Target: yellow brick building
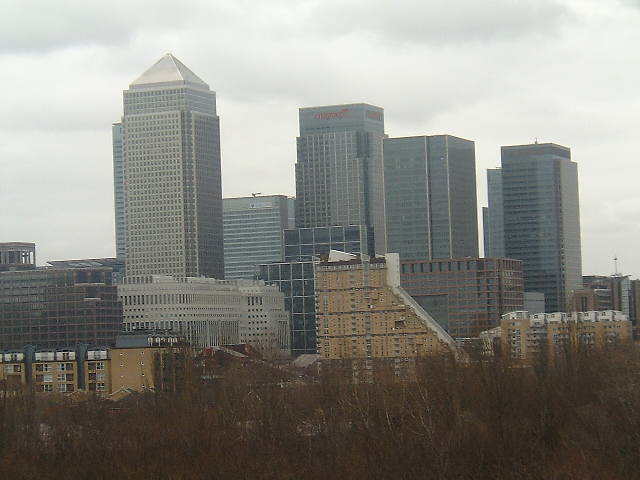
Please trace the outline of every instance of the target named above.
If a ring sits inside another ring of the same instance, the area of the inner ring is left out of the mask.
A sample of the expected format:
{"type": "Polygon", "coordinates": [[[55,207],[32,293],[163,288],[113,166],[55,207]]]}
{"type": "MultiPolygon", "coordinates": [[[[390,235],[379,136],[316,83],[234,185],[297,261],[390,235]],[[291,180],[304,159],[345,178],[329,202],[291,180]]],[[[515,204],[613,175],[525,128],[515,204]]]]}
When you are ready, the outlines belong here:
{"type": "Polygon", "coordinates": [[[26,384],[26,373],[25,356],[23,352],[0,352],[0,390],[15,390],[26,384]]]}
{"type": "Polygon", "coordinates": [[[318,350],[321,360],[369,359],[406,359],[455,352],[455,343],[442,327],[434,320],[400,287],[399,260],[397,254],[388,254],[383,257],[366,258],[340,252],[333,251],[315,265],[315,282],[318,350]]]}
{"type": "Polygon", "coordinates": [[[52,392],[61,393],[69,393],[78,390],[78,365],[76,361],[76,352],[71,350],[63,351],[57,351],[40,351],[35,353],[35,359],[32,365],[31,371],[32,377],[32,383],[36,392],[41,392],[48,393],[52,392]]]}
{"type": "Polygon", "coordinates": [[[89,392],[94,393],[99,396],[105,397],[112,392],[111,387],[111,359],[109,358],[110,350],[102,349],[97,350],[87,350],[86,357],[83,361],[84,365],[83,371],[84,377],[84,389],[89,392]]]}
{"type": "Polygon", "coordinates": [[[523,311],[509,313],[502,317],[500,329],[496,336],[499,340],[500,350],[514,360],[527,363],[539,358],[546,358],[552,361],[558,354],[611,347],[628,344],[632,341],[632,324],[621,311],[600,311],[564,313],[541,313],[532,315],[523,311]]]}

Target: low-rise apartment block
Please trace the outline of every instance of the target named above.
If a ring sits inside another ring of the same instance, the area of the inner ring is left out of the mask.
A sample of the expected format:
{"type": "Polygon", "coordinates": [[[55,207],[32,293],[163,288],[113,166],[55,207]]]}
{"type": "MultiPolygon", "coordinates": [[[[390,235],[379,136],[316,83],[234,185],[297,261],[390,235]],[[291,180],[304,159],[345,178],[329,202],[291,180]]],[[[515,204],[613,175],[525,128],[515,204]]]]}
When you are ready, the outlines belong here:
{"type": "Polygon", "coordinates": [[[43,351],[35,352],[35,359],[31,366],[32,378],[32,383],[36,392],[49,392],[66,393],[76,391],[79,387],[78,364],[76,361],[76,351],[64,350],[62,351],[43,351]]]}
{"type": "Polygon", "coordinates": [[[513,360],[529,362],[542,358],[554,359],[558,354],[619,346],[630,343],[632,339],[632,326],[626,315],[618,311],[599,311],[564,313],[541,313],[532,315],[524,311],[508,313],[502,317],[500,330],[494,330],[494,334],[484,336],[495,338],[494,345],[498,345],[502,354],[507,355],[513,360]]]}
{"type": "Polygon", "coordinates": [[[121,335],[116,339],[116,348],[89,348],[80,345],[76,350],[55,350],[33,351],[32,347],[25,347],[24,351],[0,352],[0,390],[14,390],[31,387],[38,393],[61,394],[76,392],[93,393],[100,397],[117,399],[132,392],[158,391],[178,391],[183,389],[187,378],[188,348],[182,338],[167,332],[142,333],[121,335]]]}
{"type": "Polygon", "coordinates": [[[24,352],[0,352],[0,390],[12,390],[18,388],[22,385],[26,384],[26,371],[25,356],[24,352]]]}
{"type": "Polygon", "coordinates": [[[84,365],[83,374],[84,372],[84,388],[89,392],[94,392],[99,395],[105,395],[112,391],[111,386],[111,372],[110,351],[106,349],[100,349],[96,350],[88,350],[86,354],[86,359],[83,361],[84,365]]]}

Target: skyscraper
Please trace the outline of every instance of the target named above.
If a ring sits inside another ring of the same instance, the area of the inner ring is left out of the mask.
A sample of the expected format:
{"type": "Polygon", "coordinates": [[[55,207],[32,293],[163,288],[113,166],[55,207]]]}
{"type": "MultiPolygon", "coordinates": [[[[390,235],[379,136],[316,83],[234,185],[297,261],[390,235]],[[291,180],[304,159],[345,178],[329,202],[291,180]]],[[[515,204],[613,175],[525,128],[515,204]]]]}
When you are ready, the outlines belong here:
{"type": "Polygon", "coordinates": [[[271,262],[282,261],[284,256],[283,231],[289,228],[293,228],[294,208],[294,199],[281,195],[230,198],[223,199],[224,223],[225,279],[253,279],[256,275],[256,265],[271,262]]]}
{"type": "Polygon", "coordinates": [[[118,122],[112,125],[113,159],[114,191],[115,227],[116,251],[116,257],[124,262],[126,257],[125,252],[125,221],[124,186],[124,176],[122,130],[122,123],[118,122]]]}
{"type": "Polygon", "coordinates": [[[224,275],[219,120],[216,111],[216,97],[208,85],[171,54],[167,54],[136,79],[124,93],[124,114],[122,118],[122,140],[126,266],[128,276],[156,274],[167,274],[186,277],[208,276],[221,279],[224,275]]]}
{"type": "Polygon", "coordinates": [[[361,242],[367,247],[364,253],[386,253],[386,239],[384,215],[384,173],[382,153],[382,141],[384,134],[384,116],[382,108],[366,104],[349,104],[344,105],[303,108],[299,110],[300,134],[297,140],[296,186],[296,227],[301,228],[354,225],[369,227],[361,230],[370,237],[361,242]]]}
{"type": "Polygon", "coordinates": [[[439,258],[453,258],[478,257],[478,240],[475,153],[474,142],[449,135],[435,135],[384,139],[384,175],[387,251],[399,253],[401,260],[427,260],[439,258]]]}
{"type": "Polygon", "coordinates": [[[505,257],[504,234],[504,222],[502,192],[502,173],[501,169],[487,169],[488,205],[486,212],[486,218],[483,218],[483,226],[485,242],[484,248],[485,256],[501,257],[505,257]]]}
{"type": "Polygon", "coordinates": [[[525,291],[545,293],[545,307],[547,312],[564,311],[572,291],[582,287],[582,277],[578,182],[577,164],[571,160],[570,148],[550,143],[537,144],[501,147],[502,165],[502,186],[505,253],[507,257],[522,260],[525,291]]]}

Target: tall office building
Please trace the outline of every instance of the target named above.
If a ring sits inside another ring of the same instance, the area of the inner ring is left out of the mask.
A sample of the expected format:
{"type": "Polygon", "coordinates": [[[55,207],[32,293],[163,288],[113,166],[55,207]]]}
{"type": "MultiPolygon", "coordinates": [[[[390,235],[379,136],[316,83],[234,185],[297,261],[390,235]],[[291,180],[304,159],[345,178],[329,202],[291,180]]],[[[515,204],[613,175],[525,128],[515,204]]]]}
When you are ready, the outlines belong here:
{"type": "Polygon", "coordinates": [[[384,134],[384,117],[382,108],[366,104],[351,104],[345,105],[301,108],[299,112],[300,134],[297,140],[296,186],[296,227],[303,228],[355,225],[367,226],[363,230],[370,238],[361,239],[366,248],[365,253],[385,253],[386,249],[384,194],[384,173],[382,151],[382,142],[384,134]]]}
{"type": "MultiPolygon", "coordinates": [[[[216,111],[216,97],[208,85],[171,54],[167,54],[134,81],[124,93],[124,114],[122,118],[122,143],[126,269],[128,276],[163,274],[193,277],[204,276],[222,279],[224,275],[219,120],[216,111]]],[[[117,145],[117,137],[114,137],[114,153],[117,145]]]]}
{"type": "Polygon", "coordinates": [[[547,312],[565,311],[572,291],[582,287],[580,227],[577,164],[571,160],[570,148],[550,143],[536,144],[501,147],[502,165],[502,186],[505,253],[507,257],[522,260],[525,291],[545,293],[545,308],[547,312]]]}
{"type": "Polygon", "coordinates": [[[453,258],[478,257],[478,240],[475,153],[474,142],[449,135],[435,135],[384,139],[384,176],[387,246],[387,251],[399,253],[401,260],[427,260],[439,258],[453,258]]]}
{"type": "Polygon", "coordinates": [[[505,257],[504,234],[504,222],[502,192],[502,173],[501,169],[487,169],[488,207],[482,211],[486,213],[483,219],[484,240],[485,238],[484,250],[485,256],[501,257],[505,257]]]}
{"type": "Polygon", "coordinates": [[[122,131],[122,123],[118,122],[112,125],[113,161],[114,193],[115,227],[116,253],[116,257],[124,262],[126,257],[125,250],[125,213],[124,190],[124,175],[122,131]]]}
{"type": "Polygon", "coordinates": [[[283,240],[283,231],[294,227],[294,199],[281,195],[243,197],[223,199],[225,266],[225,279],[253,279],[256,275],[256,265],[272,262],[282,261],[284,255],[283,240]]]}

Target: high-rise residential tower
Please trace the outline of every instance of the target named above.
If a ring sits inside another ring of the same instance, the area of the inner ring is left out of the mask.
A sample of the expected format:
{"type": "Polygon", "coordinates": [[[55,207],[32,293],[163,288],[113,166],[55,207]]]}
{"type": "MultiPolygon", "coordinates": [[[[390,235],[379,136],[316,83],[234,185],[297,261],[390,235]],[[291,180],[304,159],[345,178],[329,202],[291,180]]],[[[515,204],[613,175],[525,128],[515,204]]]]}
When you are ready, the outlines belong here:
{"type": "Polygon", "coordinates": [[[382,108],[366,104],[349,104],[344,105],[303,108],[299,110],[300,134],[297,140],[296,186],[296,227],[303,228],[356,225],[367,227],[361,230],[369,237],[361,242],[367,247],[363,253],[385,253],[386,247],[384,192],[384,171],[382,153],[382,142],[384,134],[384,114],[382,108]]]}
{"type": "Polygon", "coordinates": [[[258,196],[229,198],[223,199],[224,224],[225,279],[253,279],[256,275],[256,265],[265,263],[282,261],[284,256],[283,231],[294,226],[294,199],[281,195],[258,196]]]}
{"type": "Polygon", "coordinates": [[[542,144],[535,143],[530,145],[502,146],[501,151],[502,202],[503,212],[505,253],[507,257],[522,260],[525,291],[545,293],[545,308],[547,312],[566,311],[568,298],[574,290],[582,287],[582,274],[577,164],[571,160],[570,148],[550,143],[542,144]]]}
{"type": "Polygon", "coordinates": [[[207,276],[221,279],[224,275],[219,119],[216,112],[216,97],[208,85],[171,54],[167,54],[136,79],[124,93],[124,113],[121,126],[122,144],[126,266],[127,276],[165,274],[187,277],[207,276]]]}
{"type": "Polygon", "coordinates": [[[387,251],[399,253],[401,260],[428,260],[440,258],[451,258],[478,257],[478,240],[475,153],[474,142],[449,135],[435,135],[384,139],[384,176],[387,246],[387,251]]]}

